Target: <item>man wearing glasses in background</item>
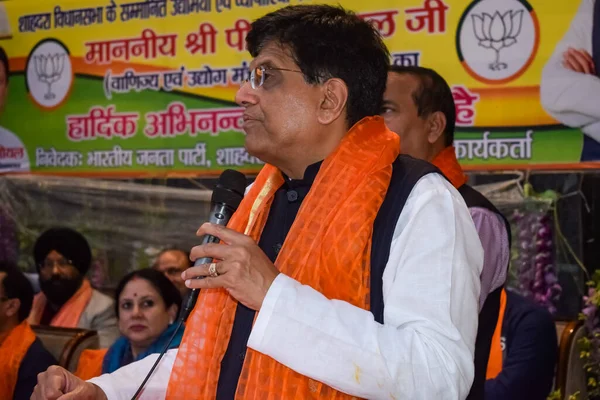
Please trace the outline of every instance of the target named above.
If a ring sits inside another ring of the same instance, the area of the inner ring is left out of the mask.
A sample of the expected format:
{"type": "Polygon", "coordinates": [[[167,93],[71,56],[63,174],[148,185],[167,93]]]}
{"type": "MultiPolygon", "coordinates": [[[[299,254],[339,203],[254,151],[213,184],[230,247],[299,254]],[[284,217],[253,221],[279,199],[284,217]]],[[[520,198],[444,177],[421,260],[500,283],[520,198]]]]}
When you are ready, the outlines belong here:
{"type": "Polygon", "coordinates": [[[34,247],[34,257],[38,271],[41,291],[35,297],[32,310],[28,320],[30,324],[96,330],[99,336],[101,348],[109,347],[119,335],[113,300],[109,297],[92,288],[90,282],[85,276],[91,265],[91,250],[87,241],[80,233],[68,228],[52,228],[42,234],[37,240],[34,247]]]}

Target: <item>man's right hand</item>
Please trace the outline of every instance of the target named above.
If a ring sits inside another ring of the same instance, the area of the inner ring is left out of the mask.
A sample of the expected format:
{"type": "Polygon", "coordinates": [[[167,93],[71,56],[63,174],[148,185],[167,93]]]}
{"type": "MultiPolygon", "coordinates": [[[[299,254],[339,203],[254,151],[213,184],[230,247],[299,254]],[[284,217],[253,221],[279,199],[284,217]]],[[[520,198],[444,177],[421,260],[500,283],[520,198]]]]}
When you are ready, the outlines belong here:
{"type": "Polygon", "coordinates": [[[56,366],[51,366],[46,372],[38,374],[38,381],[30,400],[107,400],[106,396],[99,387],[91,383],[85,382],[61,367],[56,366]]]}

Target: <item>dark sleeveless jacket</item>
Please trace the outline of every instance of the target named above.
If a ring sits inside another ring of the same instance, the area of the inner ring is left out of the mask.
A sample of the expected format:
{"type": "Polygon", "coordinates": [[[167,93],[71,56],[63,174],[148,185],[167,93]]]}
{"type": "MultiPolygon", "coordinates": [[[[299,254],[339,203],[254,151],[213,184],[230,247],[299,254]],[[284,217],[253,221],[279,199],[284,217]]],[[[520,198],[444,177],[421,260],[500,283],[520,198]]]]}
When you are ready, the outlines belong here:
{"type": "MultiPolygon", "coordinates": [[[[393,162],[393,172],[389,187],[374,223],[371,256],[371,278],[370,297],[371,309],[376,321],[383,323],[383,273],[388,261],[394,230],[405,203],[416,183],[424,176],[431,173],[441,173],[436,167],[424,161],[401,155],[393,162]]],[[[228,400],[233,398],[244,361],[247,341],[250,334],[255,313],[240,303],[237,308],[231,337],[227,350],[221,363],[221,371],[217,391],[217,400],[228,400]]],[[[291,212],[278,216],[278,212],[289,203],[294,203],[297,211],[305,194],[299,197],[294,187],[283,187],[276,194],[259,245],[273,262],[295,218],[295,213],[291,212]]],[[[307,174],[316,176],[319,166],[312,166],[307,174]]],[[[487,347],[485,367],[487,369],[487,358],[491,340],[487,347]]],[[[485,368],[482,372],[485,379],[485,368]]],[[[482,353],[476,350],[476,354],[482,353]]]]}
{"type": "MultiPolygon", "coordinates": [[[[383,295],[382,290],[384,269],[388,261],[393,233],[400,214],[409,195],[416,183],[424,176],[430,173],[441,173],[436,167],[424,161],[402,155],[393,163],[393,175],[386,196],[375,221],[374,226],[371,259],[371,309],[377,322],[383,323],[383,295]]],[[[475,377],[468,400],[483,399],[486,371],[492,339],[499,313],[501,287],[488,296],[479,315],[479,322],[475,350],[475,377]]],[[[458,189],[468,207],[480,207],[488,209],[502,217],[507,227],[508,236],[510,241],[510,226],[500,212],[481,194],[466,184],[458,189]]]]}

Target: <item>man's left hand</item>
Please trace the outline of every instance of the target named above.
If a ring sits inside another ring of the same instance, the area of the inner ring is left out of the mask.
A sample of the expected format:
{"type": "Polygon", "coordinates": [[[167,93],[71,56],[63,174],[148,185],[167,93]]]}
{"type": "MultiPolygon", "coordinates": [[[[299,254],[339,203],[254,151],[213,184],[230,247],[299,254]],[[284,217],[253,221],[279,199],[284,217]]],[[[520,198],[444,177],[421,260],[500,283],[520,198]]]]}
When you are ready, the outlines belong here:
{"type": "Polygon", "coordinates": [[[586,51],[582,49],[569,48],[566,52],[563,53],[563,66],[575,72],[587,74],[592,74],[592,75],[596,73],[593,59],[591,55],[586,51]]]}
{"type": "Polygon", "coordinates": [[[217,277],[211,277],[209,270],[210,264],[190,268],[182,273],[182,277],[185,281],[186,286],[193,289],[224,288],[237,300],[246,306],[254,310],[259,310],[272,283],[279,273],[277,269],[252,238],[225,227],[205,222],[198,231],[196,236],[211,235],[217,237],[222,241],[218,244],[207,244],[194,247],[190,254],[190,259],[194,260],[205,257],[214,258],[216,266],[217,277]],[[206,277],[203,279],[193,279],[198,277],[206,277]]]}

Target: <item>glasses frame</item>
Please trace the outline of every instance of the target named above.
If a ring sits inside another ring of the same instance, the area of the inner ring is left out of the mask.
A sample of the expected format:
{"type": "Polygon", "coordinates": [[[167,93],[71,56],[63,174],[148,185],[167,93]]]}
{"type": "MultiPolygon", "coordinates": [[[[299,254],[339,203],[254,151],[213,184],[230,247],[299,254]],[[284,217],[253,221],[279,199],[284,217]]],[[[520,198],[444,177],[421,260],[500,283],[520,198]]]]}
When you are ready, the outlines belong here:
{"type": "Polygon", "coordinates": [[[265,79],[265,72],[271,70],[290,72],[302,73],[302,71],[283,68],[267,67],[261,65],[254,68],[250,71],[250,77],[243,82],[250,82],[252,89],[257,89],[263,86],[265,79]],[[256,82],[257,71],[260,71],[260,80],[258,84],[256,82]]]}
{"type": "Polygon", "coordinates": [[[44,262],[39,264],[38,266],[39,266],[40,271],[45,270],[49,270],[53,269],[55,265],[58,265],[60,269],[61,268],[65,268],[69,266],[73,266],[73,262],[69,259],[65,259],[67,263],[63,263],[62,260],[58,261],[56,260],[52,261],[51,265],[47,266],[45,260],[44,262]]]}

